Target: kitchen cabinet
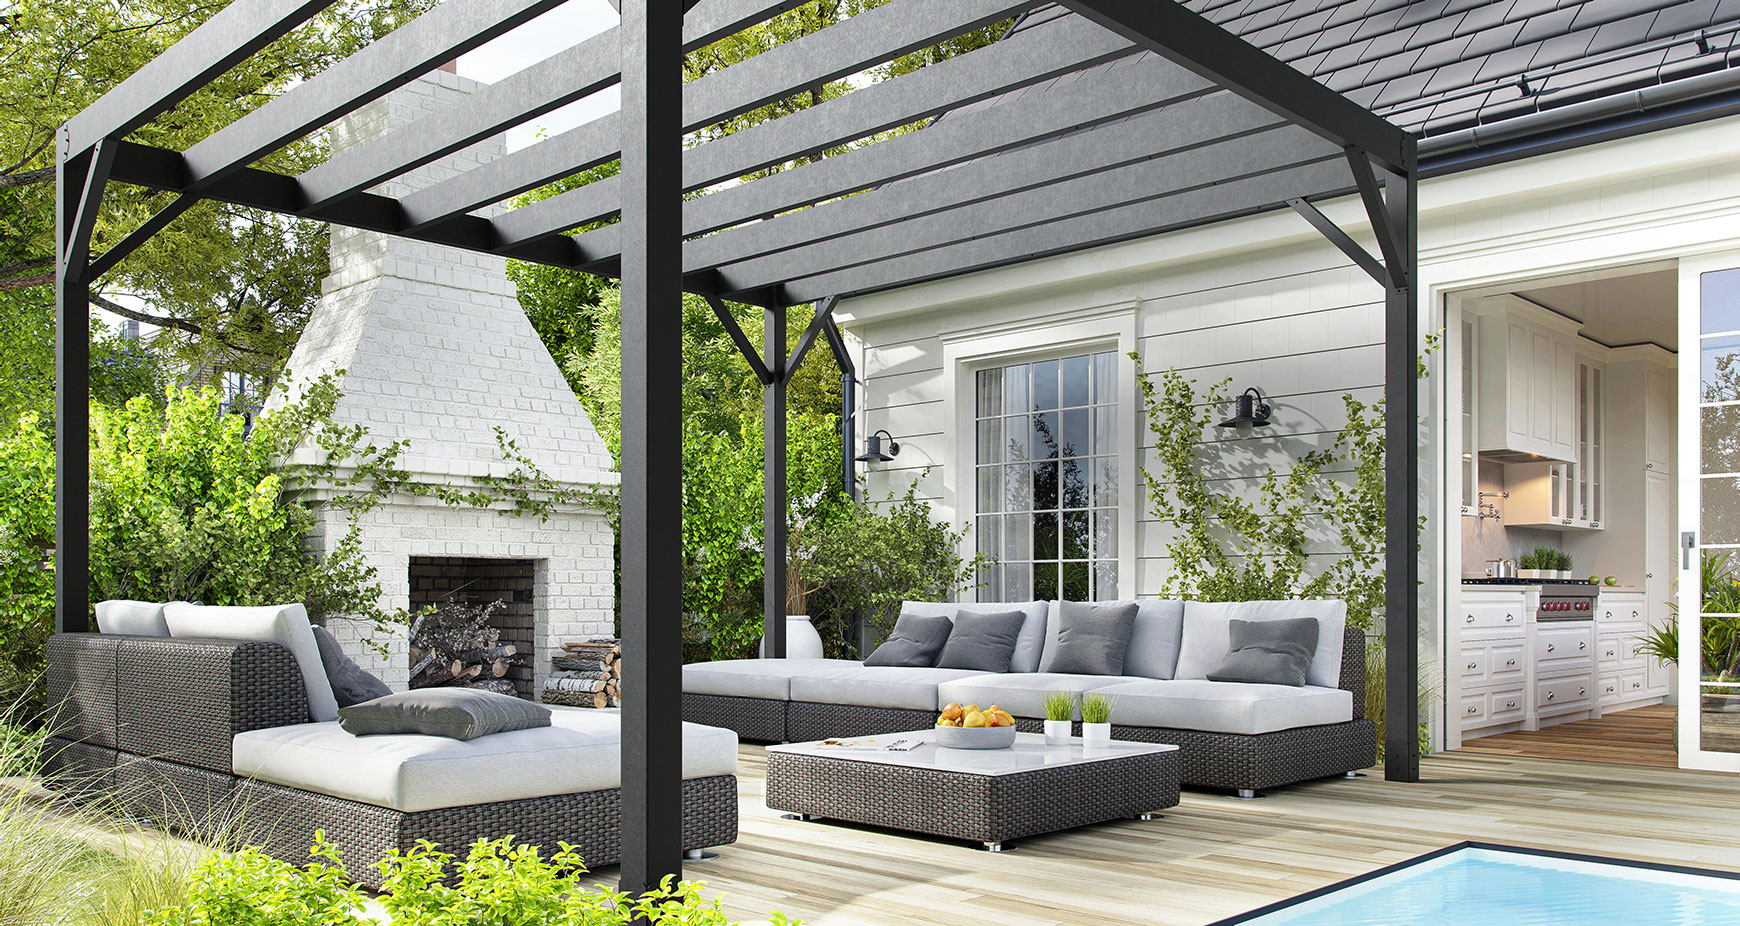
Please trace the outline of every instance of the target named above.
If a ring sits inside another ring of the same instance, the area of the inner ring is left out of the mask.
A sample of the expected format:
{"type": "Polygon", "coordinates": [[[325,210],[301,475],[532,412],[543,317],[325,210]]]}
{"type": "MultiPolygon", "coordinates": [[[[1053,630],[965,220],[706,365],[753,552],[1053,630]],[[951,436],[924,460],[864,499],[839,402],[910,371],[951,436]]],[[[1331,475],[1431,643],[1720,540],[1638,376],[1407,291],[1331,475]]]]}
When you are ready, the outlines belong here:
{"type": "Polygon", "coordinates": [[[1606,431],[1605,380],[1603,364],[1589,356],[1577,356],[1575,381],[1575,453],[1572,462],[1509,464],[1505,475],[1510,496],[1503,510],[1505,525],[1558,530],[1603,530],[1605,515],[1606,431]]]}
{"type": "Polygon", "coordinates": [[[1647,471],[1666,473],[1671,472],[1675,425],[1675,398],[1673,377],[1667,369],[1653,365],[1645,370],[1644,379],[1645,412],[1642,427],[1643,433],[1644,467],[1647,471]]]}
{"type": "Polygon", "coordinates": [[[1478,451],[1503,462],[1574,461],[1576,448],[1577,368],[1575,338],[1577,323],[1508,294],[1484,300],[1476,334],[1478,451]]]}
{"type": "Polygon", "coordinates": [[[1461,514],[1465,516],[1478,516],[1479,510],[1478,459],[1476,453],[1478,438],[1476,424],[1478,385],[1477,368],[1478,345],[1477,330],[1478,316],[1465,314],[1462,322],[1460,347],[1462,352],[1460,393],[1461,397],[1460,417],[1461,431],[1461,514]]]}

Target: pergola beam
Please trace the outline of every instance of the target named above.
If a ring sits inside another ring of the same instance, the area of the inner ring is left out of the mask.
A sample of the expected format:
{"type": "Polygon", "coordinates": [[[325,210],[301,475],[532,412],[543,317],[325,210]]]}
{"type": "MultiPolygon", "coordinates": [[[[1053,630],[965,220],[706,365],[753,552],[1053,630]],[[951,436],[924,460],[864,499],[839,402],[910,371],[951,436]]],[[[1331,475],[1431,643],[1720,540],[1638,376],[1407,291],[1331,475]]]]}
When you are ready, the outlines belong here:
{"type": "Polygon", "coordinates": [[[1340,146],[1356,146],[1392,170],[1406,172],[1413,168],[1411,135],[1173,0],[1060,0],[1062,6],[1125,36],[1152,51],[1307,128],[1340,146]]]}
{"type": "MultiPolygon", "coordinates": [[[[971,161],[942,172],[916,177],[894,186],[784,214],[764,222],[720,232],[691,242],[685,253],[685,267],[732,267],[731,273],[773,270],[765,261],[784,261],[787,255],[799,256],[823,243],[976,203],[1069,183],[1078,178],[1163,159],[1188,161],[1190,153],[1207,144],[1250,136],[1256,145],[1278,130],[1314,156],[1333,149],[1272,114],[1228,93],[1187,102],[1081,133],[1009,151],[996,158],[971,161]]],[[[976,129],[1026,121],[1013,105],[1006,119],[991,111],[963,128],[970,137],[976,129]]],[[[840,160],[877,155],[880,145],[843,155],[840,160]]],[[[1132,197],[1146,195],[1154,187],[1130,187],[1125,191],[1132,197]]]]}
{"type": "MultiPolygon", "coordinates": [[[[692,149],[685,157],[684,190],[695,190],[883,130],[912,123],[948,110],[1136,52],[1127,41],[1086,22],[1071,24],[1067,35],[1041,41],[1016,35],[1007,41],[946,61],[692,149]]],[[[824,167],[835,158],[715,193],[686,204],[685,215],[718,216],[708,202],[718,196],[728,203],[742,203],[738,190],[751,191],[765,183],[780,189],[793,189],[782,177],[824,167]]],[[[536,237],[559,234],[576,226],[554,211],[549,219],[510,242],[511,247],[536,237]]],[[[731,206],[732,224],[761,215],[757,194],[750,194],[748,209],[731,206]]],[[[692,235],[722,227],[716,217],[685,221],[685,234],[692,235]]],[[[588,243],[587,249],[611,252],[610,248],[588,243]]],[[[1205,89],[1192,78],[1191,89],[1205,89]]],[[[525,157],[539,145],[518,152],[525,157]]],[[[1033,132],[1019,137],[1031,140],[1033,132]]]]}
{"type": "MultiPolygon", "coordinates": [[[[1261,134],[1239,135],[1207,145],[1056,183],[1038,185],[916,218],[898,221],[718,268],[725,289],[760,290],[791,278],[809,277],[1020,230],[1165,200],[1236,178],[1269,176],[1318,161],[1338,159],[1338,149],[1295,126],[1287,125],[1261,134]]],[[[1278,200],[1290,191],[1276,189],[1278,200]]]]}
{"type": "Polygon", "coordinates": [[[793,303],[822,298],[831,294],[858,295],[1154,235],[1276,208],[1299,189],[1334,190],[1337,183],[1348,184],[1345,170],[1338,159],[1214,185],[1078,217],[971,240],[878,262],[789,281],[781,290],[781,298],[793,303]]]}
{"type": "Polygon", "coordinates": [[[63,143],[73,155],[89,150],[102,138],[122,138],[169,110],[186,97],[325,9],[333,0],[234,0],[166,51],[149,62],[65,123],[63,143]]]}

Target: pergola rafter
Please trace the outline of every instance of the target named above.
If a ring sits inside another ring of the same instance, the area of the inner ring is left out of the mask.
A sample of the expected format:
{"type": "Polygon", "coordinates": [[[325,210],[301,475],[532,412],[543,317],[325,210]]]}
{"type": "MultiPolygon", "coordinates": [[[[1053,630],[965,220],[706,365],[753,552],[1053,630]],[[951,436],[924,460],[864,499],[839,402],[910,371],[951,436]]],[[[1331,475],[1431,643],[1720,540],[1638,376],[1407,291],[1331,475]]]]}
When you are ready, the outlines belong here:
{"type": "Polygon", "coordinates": [[[450,0],[182,153],[148,147],[126,137],[220,74],[320,12],[325,0],[236,0],[63,127],[59,162],[57,626],[87,630],[87,287],[195,202],[212,200],[622,278],[624,375],[622,593],[625,655],[623,887],[642,891],[680,868],[680,507],[680,301],[684,290],[705,296],[766,391],[766,640],[784,653],[785,387],[813,346],[825,342],[842,367],[842,480],[851,491],[856,372],[833,313],[842,298],[1291,206],[1386,287],[1389,742],[1385,767],[1393,779],[1417,779],[1415,481],[1417,451],[1415,138],[1171,0],[1062,0],[1073,16],[709,142],[694,132],[1040,6],[1040,0],[897,0],[684,85],[681,56],[801,4],[798,0],[623,0],[621,25],[293,178],[249,163],[554,6],[558,0],[450,0]],[[398,198],[368,190],[548,111],[620,83],[622,110],[398,198]],[[111,180],[178,194],[168,207],[93,260],[88,247],[105,184],[111,180]],[[1352,192],[1362,196],[1381,256],[1369,254],[1312,203],[1352,192]],[[478,210],[621,158],[622,172],[504,212],[478,210]],[[758,352],[721,300],[762,306],[765,342],[758,352]],[[814,316],[788,358],[783,334],[789,307],[815,302],[814,316]],[[881,137],[933,119],[925,129],[881,137]]]}

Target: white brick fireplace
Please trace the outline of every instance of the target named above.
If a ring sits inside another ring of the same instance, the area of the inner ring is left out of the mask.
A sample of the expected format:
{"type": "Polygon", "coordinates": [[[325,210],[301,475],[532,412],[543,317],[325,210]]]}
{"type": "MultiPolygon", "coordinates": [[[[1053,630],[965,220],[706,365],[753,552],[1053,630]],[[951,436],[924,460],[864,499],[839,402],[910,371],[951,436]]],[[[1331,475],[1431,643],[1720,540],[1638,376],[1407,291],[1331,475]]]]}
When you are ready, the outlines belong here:
{"type": "MultiPolygon", "coordinates": [[[[288,365],[296,382],[343,370],[335,423],[366,425],[374,442],[410,441],[399,463],[420,481],[466,486],[482,474],[507,475],[514,467],[502,459],[494,430],[498,425],[544,473],[571,489],[616,484],[607,449],[524,314],[505,275],[505,260],[377,234],[334,227],[331,242],[331,270],[314,313],[288,365]]],[[[431,499],[401,494],[361,518],[363,553],[376,570],[386,608],[405,608],[412,602],[411,561],[512,560],[531,565],[535,690],[542,686],[550,654],[564,641],[612,635],[614,538],[604,514],[584,506],[568,506],[547,519],[453,506],[431,499]]],[[[345,118],[331,129],[335,156],[468,96],[476,82],[438,71],[345,118]]],[[[398,690],[408,683],[407,641],[402,630],[391,639],[384,660],[361,641],[364,626],[337,619],[327,624],[358,660],[398,690]]],[[[379,191],[396,197],[503,154],[503,141],[496,137],[385,185],[379,191]]],[[[322,554],[346,534],[346,513],[328,505],[319,509],[313,545],[322,554]]]]}

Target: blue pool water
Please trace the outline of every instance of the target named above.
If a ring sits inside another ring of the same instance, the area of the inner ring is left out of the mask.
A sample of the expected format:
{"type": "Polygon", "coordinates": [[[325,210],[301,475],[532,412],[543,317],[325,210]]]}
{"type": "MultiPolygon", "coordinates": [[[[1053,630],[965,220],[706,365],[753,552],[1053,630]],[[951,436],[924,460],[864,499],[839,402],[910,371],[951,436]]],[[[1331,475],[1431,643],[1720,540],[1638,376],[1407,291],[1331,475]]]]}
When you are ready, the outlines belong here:
{"type": "Polygon", "coordinates": [[[1545,856],[1485,847],[1462,847],[1252,918],[1233,918],[1242,926],[1393,926],[1454,924],[1464,926],[1740,926],[1740,880],[1709,875],[1659,870],[1596,860],[1545,856]]]}

